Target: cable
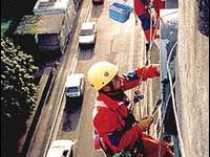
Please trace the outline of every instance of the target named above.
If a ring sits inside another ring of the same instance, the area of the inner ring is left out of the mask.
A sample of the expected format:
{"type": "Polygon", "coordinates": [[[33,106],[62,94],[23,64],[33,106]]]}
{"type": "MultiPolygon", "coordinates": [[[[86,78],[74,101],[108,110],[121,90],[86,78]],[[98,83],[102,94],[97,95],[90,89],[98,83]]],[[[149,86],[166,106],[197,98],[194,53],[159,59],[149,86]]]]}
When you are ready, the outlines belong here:
{"type": "MultiPolygon", "coordinates": [[[[175,104],[174,90],[175,84],[176,82],[173,83],[172,80],[170,69],[169,65],[172,54],[172,53],[174,50],[178,42],[176,42],[173,46],[170,51],[169,56],[167,60],[167,70],[170,83],[170,94],[169,94],[167,99],[166,102],[166,107],[165,107],[167,110],[169,99],[172,98],[172,101],[174,113],[176,117],[175,118],[176,124],[178,121],[177,114],[175,104]]],[[[166,117],[166,112],[167,112],[166,110],[163,114],[163,119],[160,120],[160,134],[159,139],[161,139],[163,135],[164,131],[163,133],[164,130],[163,129],[164,121],[166,117]]],[[[160,144],[158,157],[160,157],[161,147],[162,147],[160,144]]],[[[183,153],[182,153],[184,157],[184,148],[183,150],[182,144],[180,148],[182,151],[180,152],[183,152],[183,153]]],[[[179,133],[180,131],[179,127],[178,129],[177,129],[179,133]]],[[[180,141],[182,142],[182,138],[180,141]]]]}
{"type": "MultiPolygon", "coordinates": [[[[138,90],[140,90],[143,80],[142,82],[143,78],[143,75],[144,77],[146,63],[145,62],[144,68],[142,72],[141,79],[140,77],[139,84],[136,88],[138,90]]],[[[147,88],[148,84],[147,86],[148,82],[146,80],[145,85],[145,89],[143,93],[144,96],[147,91],[147,88]]],[[[140,110],[144,111],[147,103],[146,104],[145,100],[143,105],[141,105],[142,109],[140,110]]],[[[146,54],[145,56],[145,57],[147,61],[146,54]]],[[[134,105],[133,104],[133,106],[134,106],[134,105]]]]}
{"type": "MultiPolygon", "coordinates": [[[[169,77],[170,85],[170,89],[171,93],[169,94],[167,99],[166,102],[166,106],[167,104],[166,108],[167,108],[170,97],[172,97],[172,101],[174,113],[174,115],[177,116],[175,105],[175,100],[173,91],[175,87],[175,82],[173,85],[170,69],[170,65],[169,67],[171,56],[172,56],[172,52],[173,52],[178,42],[174,43],[174,44],[169,53],[169,56],[167,60],[167,70],[169,77]]],[[[163,134],[163,126],[166,115],[166,111],[163,115],[163,119],[161,121],[160,131],[161,131],[159,139],[161,139],[161,138],[163,134]]],[[[158,157],[162,157],[160,156],[161,154],[161,147],[163,146],[159,145],[159,148],[158,157]]],[[[181,147],[182,151],[183,152],[183,150],[181,147]]],[[[176,120],[177,117],[175,117],[176,120]]],[[[177,124],[177,119],[176,122],[177,124]]],[[[181,153],[183,154],[185,153],[181,153]]]]}
{"type": "MultiPolygon", "coordinates": [[[[163,127],[164,121],[166,117],[166,110],[163,114],[163,118],[161,119],[160,126],[160,135],[158,139],[160,139],[161,141],[163,134],[163,127]]],[[[167,99],[166,102],[166,107],[165,107],[167,110],[168,105],[171,95],[172,94],[169,94],[167,99]]],[[[158,157],[160,157],[161,149],[161,145],[159,145],[159,152],[158,157]]],[[[174,89],[176,81],[175,83],[174,81],[173,88],[174,89]]]]}
{"type": "Polygon", "coordinates": [[[175,119],[177,126],[177,132],[179,133],[180,145],[180,149],[181,153],[183,156],[184,157],[185,157],[185,154],[183,146],[183,141],[180,133],[181,131],[178,121],[178,117],[175,104],[176,102],[175,103],[175,98],[174,93],[172,87],[173,87],[171,74],[170,72],[169,65],[172,52],[177,44],[177,41],[172,48],[169,55],[167,62],[167,69],[169,77],[170,85],[171,88],[172,102],[174,113],[175,119]]]}
{"type": "MultiPolygon", "coordinates": [[[[152,17],[151,15],[150,22],[150,33],[151,31],[150,36],[150,41],[153,41],[155,37],[155,32],[153,35],[152,33],[153,27],[152,23],[153,23],[152,17]]],[[[150,64],[150,53],[149,53],[151,49],[151,44],[148,53],[147,51],[145,56],[146,60],[144,66],[145,67],[150,64]]],[[[137,89],[140,89],[143,78],[145,72],[145,68],[144,67],[142,74],[142,75],[139,82],[139,87],[138,85],[137,89]]],[[[145,89],[146,87],[146,91],[145,94],[147,92],[148,82],[147,80],[146,82],[146,86],[145,89]]],[[[147,103],[147,102],[144,101],[144,106],[143,104],[144,107],[144,111],[147,103]]],[[[151,0],[151,6],[153,6],[153,0],[151,0]]],[[[157,26],[158,25],[155,25],[155,29],[157,26]]]]}

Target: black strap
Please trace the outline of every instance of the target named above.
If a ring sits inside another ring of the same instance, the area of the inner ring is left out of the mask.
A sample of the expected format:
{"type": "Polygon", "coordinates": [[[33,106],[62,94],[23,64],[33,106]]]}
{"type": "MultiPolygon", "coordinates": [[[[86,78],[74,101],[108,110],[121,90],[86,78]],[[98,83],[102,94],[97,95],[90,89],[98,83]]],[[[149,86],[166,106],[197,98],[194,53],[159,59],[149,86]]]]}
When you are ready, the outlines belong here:
{"type": "Polygon", "coordinates": [[[147,0],[141,0],[145,6],[148,5],[146,1],[147,0]]]}
{"type": "Polygon", "coordinates": [[[137,140],[132,151],[130,152],[132,152],[132,156],[136,156],[140,154],[143,156],[147,155],[146,154],[144,145],[142,140],[140,139],[138,140],[137,140]]]}
{"type": "Polygon", "coordinates": [[[105,147],[104,149],[103,142],[100,136],[99,137],[99,142],[102,149],[106,156],[107,157],[112,157],[113,156],[113,152],[111,151],[109,147],[108,146],[106,150],[105,147]]]}

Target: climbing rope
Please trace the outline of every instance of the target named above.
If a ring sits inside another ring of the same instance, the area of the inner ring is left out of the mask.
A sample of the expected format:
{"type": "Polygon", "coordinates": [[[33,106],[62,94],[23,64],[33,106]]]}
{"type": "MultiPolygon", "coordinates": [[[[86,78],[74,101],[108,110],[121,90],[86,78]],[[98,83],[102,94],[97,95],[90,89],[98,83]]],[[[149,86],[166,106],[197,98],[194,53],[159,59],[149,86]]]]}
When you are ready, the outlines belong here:
{"type": "MultiPolygon", "coordinates": [[[[155,32],[158,25],[157,24],[159,19],[156,19],[154,27],[153,24],[153,19],[151,14],[150,23],[150,43],[148,53],[148,55],[146,55],[146,61],[145,65],[147,65],[149,64],[151,52],[150,52],[153,45],[155,36],[156,34],[155,32]],[[153,31],[153,27],[154,29],[154,34],[153,31]]],[[[174,112],[175,110],[175,100],[173,90],[175,86],[175,82],[173,85],[172,82],[172,81],[169,68],[169,64],[171,56],[171,55],[177,44],[177,41],[173,46],[170,52],[170,54],[167,61],[167,68],[169,76],[170,82],[171,94],[168,96],[166,104],[168,104],[170,97],[172,97],[174,112]]],[[[166,113],[164,113],[163,116],[163,118],[160,123],[160,135],[159,139],[163,140],[160,138],[163,136],[164,130],[163,131],[164,122],[166,115],[166,113]]],[[[144,73],[145,68],[142,73],[142,77],[140,78],[139,85],[137,89],[140,89],[140,85],[141,85],[144,73]]],[[[160,143],[159,148],[159,150],[158,157],[162,157],[160,156],[161,154],[162,145],[160,143]]],[[[152,9],[153,7],[153,0],[152,0],[150,5],[152,6],[148,9],[152,9]]],[[[146,82],[146,87],[148,86],[148,82],[146,82]]],[[[183,148],[182,151],[183,152],[183,148]]],[[[183,154],[185,153],[181,153],[183,154]]],[[[144,106],[145,108],[145,105],[144,106]]],[[[177,114],[176,115],[177,117],[177,114]]]]}
{"type": "Polygon", "coordinates": [[[170,86],[171,90],[170,88],[172,99],[172,103],[174,112],[175,120],[175,121],[177,125],[177,131],[179,135],[180,145],[180,150],[183,157],[185,157],[185,154],[183,146],[183,142],[180,132],[181,134],[181,130],[178,122],[178,116],[176,108],[175,104],[176,105],[174,93],[172,87],[173,89],[173,83],[170,71],[169,62],[170,64],[170,59],[172,55],[172,53],[176,46],[178,42],[176,42],[173,46],[169,54],[169,56],[167,62],[167,69],[169,77],[170,86]]]}
{"type": "MultiPolygon", "coordinates": [[[[175,118],[175,119],[177,126],[177,132],[180,133],[180,127],[178,123],[178,115],[176,110],[175,101],[174,90],[173,92],[175,85],[175,81],[173,85],[170,69],[170,67],[169,65],[172,54],[172,53],[177,45],[177,42],[176,42],[171,49],[169,55],[167,62],[167,71],[169,76],[170,86],[170,94],[167,99],[166,103],[168,106],[169,99],[172,98],[172,102],[175,118]]],[[[159,19],[156,19],[154,27],[153,28],[153,19],[151,14],[150,23],[150,42],[151,40],[149,47],[148,54],[147,56],[145,65],[148,65],[151,53],[152,52],[150,52],[153,45],[155,36],[156,34],[155,32],[158,25],[157,24],[159,19]],[[153,29],[154,28],[154,33],[152,33],[153,29]]],[[[164,122],[164,121],[166,117],[166,111],[163,115],[163,118],[161,119],[160,126],[160,134],[159,139],[161,139],[164,133],[164,128],[163,130],[164,122]]],[[[182,134],[179,134],[180,146],[181,153],[183,157],[185,157],[185,154],[183,146],[183,141],[181,135],[182,134]]],[[[162,147],[161,143],[159,146],[159,150],[158,157],[162,157],[160,155],[162,147]]],[[[139,89],[142,82],[142,77],[141,77],[138,88],[139,89]]],[[[142,75],[143,77],[144,72],[143,70],[142,75]]],[[[151,2],[151,4],[153,4],[153,0],[151,2]]],[[[147,83],[146,81],[146,85],[147,87],[147,83]]],[[[151,8],[152,10],[152,7],[151,8]]],[[[167,106],[166,107],[167,109],[167,106]]]]}
{"type": "Polygon", "coordinates": [[[151,2],[149,4],[148,10],[150,14],[150,35],[149,48],[147,54],[148,52],[148,58],[152,57],[151,56],[151,50],[154,43],[154,41],[156,34],[159,23],[159,20],[161,19],[157,19],[154,14],[155,11],[153,10],[154,8],[153,1],[155,0],[151,0],[151,2]],[[154,33],[153,31],[154,28],[154,33]]]}
{"type": "MultiPolygon", "coordinates": [[[[137,97],[139,97],[139,100],[142,100],[143,99],[145,94],[147,91],[148,82],[146,80],[145,85],[146,83],[145,88],[147,89],[143,90],[144,91],[143,94],[139,91],[141,91],[140,89],[143,81],[143,77],[145,72],[145,67],[142,72],[141,79],[140,77],[139,85],[137,86],[135,91],[134,92],[134,98],[137,97]],[[141,95],[138,95],[139,94],[141,95]]],[[[144,111],[147,103],[145,100],[143,105],[141,105],[143,111],[144,111]]],[[[147,58],[145,54],[145,61],[146,59],[144,66],[144,67],[147,66],[147,58]]]]}
{"type": "MultiPolygon", "coordinates": [[[[146,57],[145,56],[146,60],[144,66],[146,66],[150,64],[150,55],[151,47],[152,47],[151,43],[152,43],[154,42],[150,42],[150,46],[148,53],[147,51],[145,55],[146,57]]],[[[145,69],[143,69],[142,75],[139,82],[139,86],[138,86],[136,91],[135,92],[138,90],[140,91],[141,84],[143,79],[143,74],[144,76],[145,69]]],[[[152,32],[153,26],[153,19],[151,15],[150,22],[150,32],[152,32]]],[[[153,0],[151,0],[150,4],[149,2],[148,10],[151,10],[153,7],[153,0]]],[[[153,41],[155,37],[155,32],[154,34],[150,33],[150,41],[153,41]]],[[[146,90],[143,94],[144,96],[147,91],[148,83],[148,82],[149,81],[146,81],[146,85],[145,86],[146,90]]],[[[147,107],[147,102],[145,101],[144,100],[143,110],[145,110],[146,105],[147,107]]],[[[157,23],[155,26],[156,29],[157,25],[157,23]]],[[[150,13],[152,12],[150,11],[149,11],[150,13]]],[[[147,111],[146,111],[147,113],[149,112],[147,111]]]]}
{"type": "MultiPolygon", "coordinates": [[[[166,107],[165,108],[167,109],[170,98],[172,97],[172,99],[174,99],[174,95],[173,91],[175,87],[175,83],[172,83],[171,74],[169,65],[170,63],[170,59],[172,55],[172,53],[174,50],[177,44],[177,41],[173,46],[170,51],[169,56],[167,60],[167,71],[169,76],[170,84],[170,88],[171,92],[168,96],[165,105],[166,103],[166,107]]],[[[164,124],[164,121],[166,117],[166,110],[163,114],[163,118],[160,121],[160,135],[158,139],[160,140],[164,140],[162,139],[164,132],[164,128],[163,130],[164,126],[163,128],[164,124]]],[[[158,157],[161,157],[161,152],[162,146],[160,143],[159,148],[158,157]]],[[[175,105],[174,103],[176,102],[173,102],[173,106],[175,105]]]]}
{"type": "MultiPolygon", "coordinates": [[[[170,93],[167,99],[166,104],[166,108],[167,108],[170,97],[172,98],[172,103],[175,119],[177,128],[177,132],[180,133],[180,129],[178,121],[178,115],[176,110],[176,106],[174,105],[176,105],[174,93],[175,83],[174,81],[174,84],[172,78],[169,63],[170,65],[170,61],[172,54],[172,53],[174,50],[178,42],[176,42],[173,46],[169,54],[169,56],[167,60],[167,70],[169,79],[170,87],[170,93]]],[[[158,138],[162,140],[162,137],[164,133],[163,127],[165,118],[166,118],[166,111],[163,115],[163,117],[160,124],[160,137],[158,138]]],[[[185,157],[185,154],[183,146],[183,141],[181,135],[182,134],[179,134],[180,146],[181,153],[183,157],[185,157]]],[[[159,147],[159,152],[158,157],[162,157],[160,156],[161,148],[161,144],[159,147]]]]}

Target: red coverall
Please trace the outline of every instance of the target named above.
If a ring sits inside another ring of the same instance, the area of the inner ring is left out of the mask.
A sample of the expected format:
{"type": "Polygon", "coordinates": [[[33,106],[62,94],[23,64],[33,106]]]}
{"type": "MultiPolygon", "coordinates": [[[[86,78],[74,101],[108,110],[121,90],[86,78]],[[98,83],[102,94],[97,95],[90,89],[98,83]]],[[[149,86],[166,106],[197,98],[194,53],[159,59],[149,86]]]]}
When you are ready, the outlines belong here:
{"type": "MultiPolygon", "coordinates": [[[[152,1],[150,0],[134,0],[134,9],[136,14],[141,21],[142,27],[144,31],[145,35],[147,41],[149,42],[151,41],[151,37],[152,37],[153,37],[155,29],[154,27],[156,26],[154,26],[153,25],[152,30],[150,30],[150,12],[149,14],[148,9],[144,8],[152,1]],[[150,31],[152,32],[151,36],[150,37],[150,31]]],[[[164,2],[160,0],[153,0],[153,3],[154,9],[156,13],[156,19],[159,19],[160,13],[160,9],[165,8],[165,2],[164,2]]]]}
{"type": "MultiPolygon", "coordinates": [[[[93,112],[93,124],[95,132],[99,135],[102,142],[102,146],[106,148],[104,150],[111,149],[113,153],[117,153],[128,148],[132,148],[138,139],[142,139],[144,146],[145,152],[149,155],[146,157],[158,157],[159,148],[161,147],[161,157],[168,151],[168,148],[161,142],[154,139],[150,136],[145,134],[137,124],[135,124],[132,126],[122,134],[118,134],[114,135],[114,133],[122,131],[126,126],[125,118],[128,116],[128,111],[127,107],[129,103],[128,97],[124,94],[122,101],[114,100],[102,93],[99,93],[93,112]]],[[[132,72],[126,74],[121,77],[121,85],[123,91],[133,88],[139,85],[140,80],[146,81],[148,78],[152,78],[160,75],[156,68],[150,67],[146,68],[138,69],[132,72]]]]}

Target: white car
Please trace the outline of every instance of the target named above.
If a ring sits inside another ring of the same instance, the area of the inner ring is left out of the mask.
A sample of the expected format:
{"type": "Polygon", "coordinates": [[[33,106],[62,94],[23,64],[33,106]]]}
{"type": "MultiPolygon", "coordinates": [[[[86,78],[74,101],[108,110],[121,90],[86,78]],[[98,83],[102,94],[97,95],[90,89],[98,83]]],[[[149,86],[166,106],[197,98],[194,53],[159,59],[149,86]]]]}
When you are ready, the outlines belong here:
{"type": "Polygon", "coordinates": [[[69,74],[67,77],[66,83],[65,86],[65,92],[67,97],[82,97],[84,93],[85,83],[84,78],[84,74],[82,73],[76,73],[74,74],[69,74]]]}
{"type": "Polygon", "coordinates": [[[72,150],[72,146],[73,146],[75,142],[74,142],[70,140],[63,139],[61,140],[56,140],[52,142],[51,146],[50,146],[48,151],[46,157],[72,157],[73,153],[72,150]]]}
{"type": "Polygon", "coordinates": [[[94,22],[86,22],[82,24],[81,29],[79,35],[79,45],[80,47],[83,46],[91,45],[94,46],[96,39],[96,34],[97,32],[96,27],[96,23],[94,22]]]}

